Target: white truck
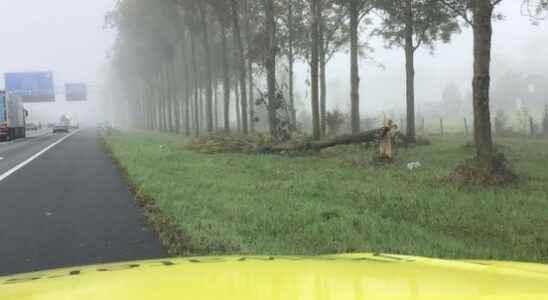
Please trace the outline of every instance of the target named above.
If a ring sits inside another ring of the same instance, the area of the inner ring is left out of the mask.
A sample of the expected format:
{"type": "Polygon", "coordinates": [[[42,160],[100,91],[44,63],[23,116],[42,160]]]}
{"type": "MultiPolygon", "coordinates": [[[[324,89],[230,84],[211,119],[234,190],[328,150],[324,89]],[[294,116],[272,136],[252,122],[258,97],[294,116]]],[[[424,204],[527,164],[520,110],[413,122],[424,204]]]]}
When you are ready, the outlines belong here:
{"type": "Polygon", "coordinates": [[[0,141],[8,141],[19,138],[26,138],[26,129],[25,118],[27,114],[26,110],[24,108],[22,99],[20,96],[10,95],[0,89],[0,141]]]}

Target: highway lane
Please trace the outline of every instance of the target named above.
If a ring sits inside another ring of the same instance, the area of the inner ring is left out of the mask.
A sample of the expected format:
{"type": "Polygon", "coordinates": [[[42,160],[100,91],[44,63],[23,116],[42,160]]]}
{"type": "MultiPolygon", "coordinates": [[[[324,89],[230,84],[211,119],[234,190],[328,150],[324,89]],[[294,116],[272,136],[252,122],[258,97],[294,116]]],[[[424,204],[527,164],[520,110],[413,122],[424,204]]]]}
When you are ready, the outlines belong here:
{"type": "Polygon", "coordinates": [[[46,128],[35,132],[33,131],[27,133],[27,138],[15,140],[8,142],[0,142],[0,175],[12,168],[50,144],[63,137],[66,134],[53,134],[50,129],[46,128]]]}
{"type": "Polygon", "coordinates": [[[18,273],[79,265],[164,257],[166,254],[159,241],[145,224],[141,212],[113,164],[100,143],[95,129],[86,129],[69,136],[52,134],[46,132],[24,140],[0,144],[0,178],[8,170],[40,152],[61,139],[65,139],[7,177],[0,181],[0,276],[18,273]]]}

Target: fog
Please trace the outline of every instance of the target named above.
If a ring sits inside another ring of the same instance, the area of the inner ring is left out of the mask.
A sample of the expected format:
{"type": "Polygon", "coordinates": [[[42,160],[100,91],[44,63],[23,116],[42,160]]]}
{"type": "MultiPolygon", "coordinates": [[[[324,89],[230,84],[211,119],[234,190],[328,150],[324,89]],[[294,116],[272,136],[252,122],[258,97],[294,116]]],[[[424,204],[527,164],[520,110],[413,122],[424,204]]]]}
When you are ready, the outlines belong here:
{"type": "MultiPolygon", "coordinates": [[[[493,45],[493,87],[496,83],[496,77],[509,70],[514,70],[519,73],[548,75],[548,58],[540,53],[548,53],[548,22],[542,22],[537,26],[532,26],[529,18],[521,14],[521,0],[506,0],[497,8],[505,17],[505,21],[494,22],[493,45]]],[[[422,107],[431,103],[440,103],[442,92],[446,84],[453,82],[458,86],[466,101],[472,101],[468,97],[471,93],[473,52],[471,27],[463,27],[461,33],[453,36],[450,44],[438,44],[433,54],[427,49],[419,49],[416,54],[415,61],[416,85],[416,98],[419,114],[422,107]]],[[[405,105],[405,63],[403,49],[385,49],[382,39],[363,35],[362,40],[368,39],[375,52],[371,54],[371,59],[362,60],[360,67],[361,82],[360,87],[361,113],[376,113],[389,110],[403,113],[405,105]]],[[[349,110],[349,56],[345,53],[340,53],[329,62],[327,74],[329,107],[349,110]]],[[[298,76],[297,83],[304,83],[308,72],[301,66],[298,76]]],[[[301,95],[306,95],[306,90],[302,84],[299,91],[301,95]]]]}
{"type": "MultiPolygon", "coordinates": [[[[104,14],[114,7],[114,0],[0,0],[0,9],[3,13],[0,23],[0,31],[3,46],[0,58],[0,72],[41,71],[54,71],[57,99],[56,103],[26,104],[32,118],[41,119],[57,118],[61,113],[73,114],[82,121],[99,121],[103,118],[100,112],[101,103],[107,101],[104,92],[104,71],[108,63],[106,54],[112,45],[116,33],[103,29],[104,14]],[[67,103],[64,98],[63,87],[65,82],[86,82],[89,86],[89,102],[67,103]]],[[[520,14],[520,0],[505,0],[498,10],[507,18],[494,24],[493,55],[493,81],[500,74],[510,70],[525,74],[546,74],[548,69],[547,58],[540,53],[548,53],[548,22],[533,27],[528,18],[520,14]]],[[[472,38],[470,28],[463,28],[461,33],[454,36],[450,44],[438,44],[433,55],[429,50],[419,49],[416,56],[416,98],[419,111],[430,103],[437,103],[446,84],[455,82],[466,101],[471,90],[472,58],[472,38]]],[[[405,95],[404,55],[402,49],[385,49],[382,40],[364,35],[361,40],[369,40],[369,44],[375,49],[369,59],[361,61],[361,85],[362,113],[376,113],[384,111],[403,111],[405,95]]],[[[349,59],[344,50],[328,63],[328,107],[347,110],[349,99],[349,59]]],[[[308,71],[301,63],[297,71],[297,92],[300,96],[300,110],[309,110],[305,82],[308,71]]]]}
{"type": "Polygon", "coordinates": [[[82,121],[94,121],[98,119],[99,102],[103,97],[102,71],[106,63],[106,54],[112,43],[114,33],[103,30],[104,14],[113,8],[114,4],[112,0],[0,0],[0,10],[2,14],[0,21],[0,33],[2,44],[0,59],[0,72],[2,76],[0,86],[4,86],[3,74],[8,72],[49,71],[53,72],[56,95],[56,103],[25,103],[31,120],[54,121],[67,112],[82,121]],[[66,103],[64,93],[65,82],[84,82],[88,84],[89,101],[66,103]]]}

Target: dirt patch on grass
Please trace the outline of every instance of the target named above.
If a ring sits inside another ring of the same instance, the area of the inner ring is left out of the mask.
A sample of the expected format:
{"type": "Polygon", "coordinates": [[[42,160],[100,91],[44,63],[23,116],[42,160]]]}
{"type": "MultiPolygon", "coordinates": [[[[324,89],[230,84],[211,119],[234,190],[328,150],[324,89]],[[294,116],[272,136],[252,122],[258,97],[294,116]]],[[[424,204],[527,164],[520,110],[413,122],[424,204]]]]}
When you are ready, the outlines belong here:
{"type": "Polygon", "coordinates": [[[463,185],[499,186],[505,186],[517,183],[519,178],[510,168],[504,155],[498,154],[488,166],[481,165],[474,159],[466,161],[457,166],[453,172],[445,179],[452,183],[463,185]]]}
{"type": "Polygon", "coordinates": [[[130,191],[135,197],[138,206],[142,209],[146,222],[151,226],[169,255],[176,256],[181,256],[190,255],[196,252],[191,245],[190,240],[186,234],[178,227],[176,223],[157,206],[155,200],[144,192],[130,177],[128,171],[115,156],[110,146],[103,136],[101,141],[107,153],[121,173],[123,179],[128,185],[130,191]]]}

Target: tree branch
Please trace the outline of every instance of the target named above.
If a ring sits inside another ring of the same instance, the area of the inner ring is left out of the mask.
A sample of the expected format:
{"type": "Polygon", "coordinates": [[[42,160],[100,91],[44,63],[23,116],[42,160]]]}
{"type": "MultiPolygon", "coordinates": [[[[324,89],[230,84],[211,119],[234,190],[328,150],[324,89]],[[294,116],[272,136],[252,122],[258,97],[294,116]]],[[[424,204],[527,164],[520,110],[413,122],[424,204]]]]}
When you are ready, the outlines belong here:
{"type": "Polygon", "coordinates": [[[371,5],[368,9],[364,10],[362,14],[359,16],[358,20],[358,24],[362,22],[365,17],[366,16],[374,9],[371,5]]]}
{"type": "MultiPolygon", "coordinates": [[[[466,13],[466,11],[461,11],[455,7],[450,3],[446,0],[438,0],[439,2],[443,4],[451,10],[463,18],[465,21],[466,22],[473,27],[474,25],[472,21],[473,20],[470,20],[466,13]]],[[[498,2],[503,1],[501,0],[497,0],[498,2]]]]}
{"type": "Polygon", "coordinates": [[[422,44],[424,39],[423,38],[419,38],[416,45],[413,46],[413,52],[415,52],[422,44]]]}

